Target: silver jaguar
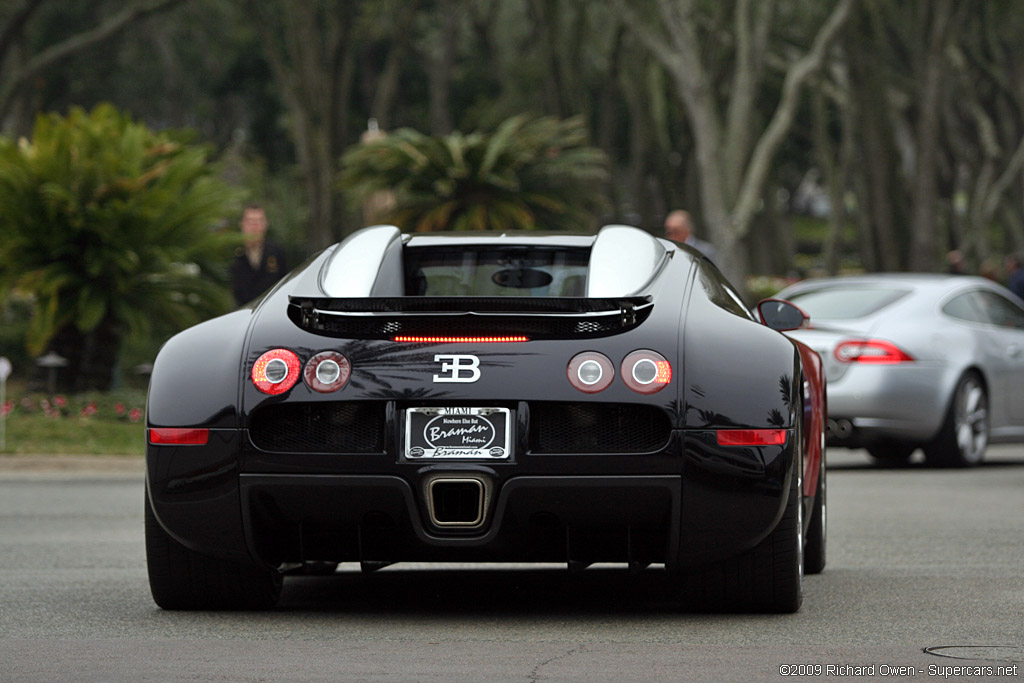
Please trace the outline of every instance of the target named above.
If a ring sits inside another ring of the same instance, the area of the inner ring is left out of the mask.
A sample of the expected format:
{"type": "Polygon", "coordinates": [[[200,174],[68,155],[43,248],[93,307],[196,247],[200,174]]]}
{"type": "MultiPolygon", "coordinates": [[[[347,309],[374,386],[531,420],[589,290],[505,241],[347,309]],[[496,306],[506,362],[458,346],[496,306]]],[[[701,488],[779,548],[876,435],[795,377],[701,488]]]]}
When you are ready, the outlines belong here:
{"type": "Polygon", "coordinates": [[[872,457],[883,463],[905,463],[920,446],[928,464],[936,466],[972,466],[982,461],[988,443],[1024,441],[1024,303],[1006,289],[987,279],[971,276],[923,274],[880,274],[804,281],[784,289],[777,297],[793,302],[810,316],[811,327],[788,333],[820,352],[826,370],[830,445],[866,448],[872,457]]]}

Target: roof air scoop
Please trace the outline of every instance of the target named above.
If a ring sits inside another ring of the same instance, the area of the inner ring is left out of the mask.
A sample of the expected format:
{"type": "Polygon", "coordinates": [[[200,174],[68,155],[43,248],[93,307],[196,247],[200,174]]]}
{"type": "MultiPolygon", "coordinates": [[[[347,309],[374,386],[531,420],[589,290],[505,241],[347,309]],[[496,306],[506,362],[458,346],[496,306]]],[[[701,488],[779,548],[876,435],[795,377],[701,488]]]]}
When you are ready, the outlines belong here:
{"type": "Polygon", "coordinates": [[[592,247],[586,286],[586,296],[590,298],[613,298],[635,295],[651,282],[665,262],[667,250],[655,237],[637,228],[621,225],[607,225],[598,232],[592,247]]]}
{"type": "Polygon", "coordinates": [[[392,245],[401,242],[401,233],[397,227],[389,225],[379,225],[360,229],[344,239],[323,267],[320,278],[320,286],[325,295],[332,298],[363,297],[371,296],[387,252],[392,245]]]}

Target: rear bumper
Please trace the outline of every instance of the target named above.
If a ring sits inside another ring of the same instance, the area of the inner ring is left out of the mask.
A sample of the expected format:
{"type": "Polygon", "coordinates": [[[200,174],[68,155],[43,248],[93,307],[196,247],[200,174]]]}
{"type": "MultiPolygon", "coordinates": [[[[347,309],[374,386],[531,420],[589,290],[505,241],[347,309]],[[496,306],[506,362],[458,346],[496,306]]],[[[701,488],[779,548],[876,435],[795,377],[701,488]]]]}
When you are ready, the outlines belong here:
{"type": "Polygon", "coordinates": [[[897,439],[912,442],[924,442],[933,438],[940,428],[956,378],[945,366],[932,363],[915,363],[904,366],[860,365],[851,368],[838,380],[829,382],[827,389],[830,445],[858,447],[880,439],[897,439]]]}
{"type": "MultiPolygon", "coordinates": [[[[253,555],[271,566],[299,560],[394,562],[402,561],[579,562],[622,561],[666,562],[677,550],[681,500],[681,479],[677,476],[523,476],[508,478],[487,504],[482,525],[474,529],[440,527],[427,507],[428,492],[394,475],[253,475],[240,476],[242,515],[253,555]]],[[[482,472],[463,470],[445,474],[464,477],[482,472]]]]}
{"type": "Polygon", "coordinates": [[[383,468],[380,458],[319,457],[320,467],[312,467],[310,455],[284,456],[255,452],[244,431],[218,430],[206,446],[148,446],[147,483],[156,518],[173,537],[194,551],[225,558],[252,559],[271,567],[303,561],[617,562],[692,565],[720,559],[753,547],[773,529],[781,517],[794,464],[792,438],[783,446],[743,448],[717,447],[713,432],[675,430],[663,451],[642,455],[523,455],[505,467],[468,463],[408,466],[395,461],[383,468]],[[430,483],[440,477],[445,481],[485,480],[482,522],[445,526],[446,518],[431,510],[430,483]],[[374,459],[378,471],[368,471],[374,459]]]}

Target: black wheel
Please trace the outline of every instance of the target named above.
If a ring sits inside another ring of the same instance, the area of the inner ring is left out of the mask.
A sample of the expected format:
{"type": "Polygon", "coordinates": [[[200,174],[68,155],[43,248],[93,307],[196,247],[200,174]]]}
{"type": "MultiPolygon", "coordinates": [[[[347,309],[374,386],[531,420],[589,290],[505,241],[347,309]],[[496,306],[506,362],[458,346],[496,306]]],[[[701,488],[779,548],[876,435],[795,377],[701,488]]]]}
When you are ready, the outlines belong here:
{"type": "Polygon", "coordinates": [[[156,519],[147,493],[145,503],[145,533],[148,573],[152,595],[157,605],[167,610],[252,609],[267,609],[275,605],[281,593],[282,577],[278,572],[260,567],[253,563],[246,564],[226,561],[199,554],[180,544],[167,533],[156,519]]]}
{"type": "Polygon", "coordinates": [[[877,465],[885,467],[897,467],[907,465],[914,451],[918,448],[917,444],[890,439],[885,439],[868,445],[866,449],[877,465]]]}
{"type": "Polygon", "coordinates": [[[924,448],[927,464],[942,467],[966,467],[976,465],[982,461],[988,441],[988,406],[987,393],[980,377],[975,372],[967,372],[959,381],[953,393],[945,419],[935,439],[924,448]]]}
{"type": "MultiPolygon", "coordinates": [[[[790,613],[798,611],[802,602],[803,556],[803,540],[802,451],[798,445],[784,514],[775,529],[757,546],[743,555],[692,570],[682,570],[679,577],[682,584],[684,609],[689,611],[790,613]]],[[[793,429],[797,436],[800,429],[793,429]]]]}
{"type": "Polygon", "coordinates": [[[827,497],[825,456],[823,449],[816,488],[814,501],[804,549],[804,574],[817,574],[822,572],[826,564],[827,536],[827,497]]]}

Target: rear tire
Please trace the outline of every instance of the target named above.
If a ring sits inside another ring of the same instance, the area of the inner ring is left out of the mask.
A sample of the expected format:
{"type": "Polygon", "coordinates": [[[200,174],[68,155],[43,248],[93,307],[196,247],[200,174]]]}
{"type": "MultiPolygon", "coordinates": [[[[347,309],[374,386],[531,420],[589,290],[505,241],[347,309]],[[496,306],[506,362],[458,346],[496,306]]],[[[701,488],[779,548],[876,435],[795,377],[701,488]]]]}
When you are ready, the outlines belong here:
{"type": "Polygon", "coordinates": [[[823,452],[818,477],[811,517],[804,549],[804,574],[818,574],[822,572],[826,564],[827,536],[827,503],[826,466],[823,452]]]}
{"type": "Polygon", "coordinates": [[[170,536],[157,521],[147,492],[145,500],[145,535],[148,573],[152,596],[157,605],[166,610],[246,610],[269,609],[278,601],[282,586],[282,577],[278,572],[263,568],[253,563],[241,563],[222,560],[197,553],[185,547],[170,536]]]}
{"type": "Polygon", "coordinates": [[[953,393],[945,419],[936,438],[925,447],[926,462],[930,465],[938,467],[967,467],[977,465],[983,460],[988,441],[988,402],[986,390],[979,375],[973,372],[968,372],[961,377],[953,393]]]}
{"type": "Polygon", "coordinates": [[[867,446],[868,453],[878,466],[885,467],[901,467],[907,465],[914,451],[918,448],[917,444],[909,443],[897,440],[882,440],[867,446]]]}
{"type": "Polygon", "coordinates": [[[774,530],[753,549],[742,555],[691,570],[682,570],[680,577],[683,593],[683,608],[688,611],[774,613],[792,613],[798,611],[802,603],[803,547],[802,455],[800,429],[794,428],[794,437],[797,444],[786,507],[781,519],[774,530]]]}

